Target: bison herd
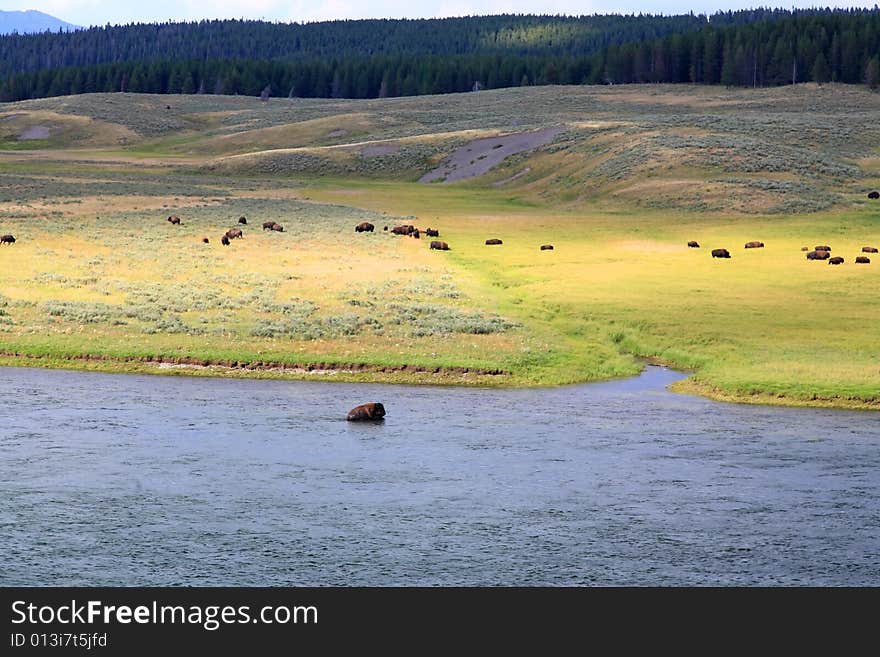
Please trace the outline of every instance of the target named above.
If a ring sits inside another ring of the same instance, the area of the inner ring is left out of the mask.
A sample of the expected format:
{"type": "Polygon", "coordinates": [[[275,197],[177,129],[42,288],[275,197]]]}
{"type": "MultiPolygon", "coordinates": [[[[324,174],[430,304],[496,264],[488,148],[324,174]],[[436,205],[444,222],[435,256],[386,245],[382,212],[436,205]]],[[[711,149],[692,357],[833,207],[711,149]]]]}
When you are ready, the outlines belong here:
{"type": "MultiPolygon", "coordinates": [[[[811,260],[827,260],[828,264],[837,265],[845,263],[845,259],[839,256],[831,257],[831,247],[828,245],[817,245],[811,250],[808,246],[801,247],[801,251],[806,252],[806,259],[811,260]]],[[[714,258],[731,258],[730,252],[727,249],[721,248],[711,250],[711,256],[714,258]]],[[[749,241],[744,245],[744,249],[761,248],[765,246],[763,242],[757,241],[749,241]]],[[[859,264],[870,264],[870,259],[866,256],[859,256],[855,258],[855,262],[859,264]]],[[[861,252],[868,253],[878,253],[877,247],[863,246],[861,252]]],[[[688,241],[687,246],[691,248],[699,248],[699,244],[695,241],[688,241]]]]}

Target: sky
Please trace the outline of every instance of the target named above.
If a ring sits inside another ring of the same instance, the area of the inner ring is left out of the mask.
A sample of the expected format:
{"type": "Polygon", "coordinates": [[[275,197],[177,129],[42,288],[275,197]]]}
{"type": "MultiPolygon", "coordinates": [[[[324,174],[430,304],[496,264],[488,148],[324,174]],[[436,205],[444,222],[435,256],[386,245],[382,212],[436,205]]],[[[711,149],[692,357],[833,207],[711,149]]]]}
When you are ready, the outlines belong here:
{"type": "Polygon", "coordinates": [[[817,6],[828,7],[874,6],[879,0],[867,2],[803,2],[796,0],[783,4],[757,0],[753,2],[746,0],[185,0],[149,0],[145,2],[121,2],[117,0],[0,0],[0,9],[8,11],[34,9],[79,26],[176,21],[194,21],[203,19],[238,18],[285,22],[309,22],[323,20],[370,18],[421,18],[512,13],[576,15],[618,13],[622,14],[643,13],[671,15],[690,12],[711,14],[719,10],[733,10],[763,6],[792,8],[817,6]]]}

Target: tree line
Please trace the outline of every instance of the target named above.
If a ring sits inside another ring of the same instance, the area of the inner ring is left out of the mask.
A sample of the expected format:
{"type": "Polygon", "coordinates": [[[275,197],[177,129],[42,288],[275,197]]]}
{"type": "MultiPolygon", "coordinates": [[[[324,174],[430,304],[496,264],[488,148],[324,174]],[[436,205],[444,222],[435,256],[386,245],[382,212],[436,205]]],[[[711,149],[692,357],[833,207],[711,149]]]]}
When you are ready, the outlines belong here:
{"type": "MultiPolygon", "coordinates": [[[[868,10],[759,10],[702,16],[569,18],[524,16],[412,21],[345,21],[297,26],[241,21],[212,21],[195,24],[141,25],[93,29],[78,33],[10,37],[14,41],[46,39],[41,44],[63,44],[78,34],[107,40],[116,55],[105,62],[98,51],[77,51],[74,64],[31,68],[25,48],[22,61],[2,64],[8,69],[20,66],[28,70],[8,71],[0,80],[0,101],[94,92],[245,94],[257,96],[367,98],[447,93],[528,85],[566,84],[679,83],[768,86],[811,81],[880,84],[880,9],[868,10]],[[148,31],[200,36],[193,43],[213,42],[204,35],[225,35],[232,43],[162,54],[164,49],[141,40],[148,31]],[[263,47],[256,41],[247,47],[231,38],[233,34],[283,33],[293,27],[295,51],[278,45],[273,56],[258,56],[263,47]],[[369,37],[370,29],[394,35],[380,46],[369,37]],[[408,44],[398,36],[422,33],[424,40],[408,44]]],[[[69,61],[60,55],[45,61],[69,61]]],[[[9,47],[0,37],[0,52],[9,47]]]]}

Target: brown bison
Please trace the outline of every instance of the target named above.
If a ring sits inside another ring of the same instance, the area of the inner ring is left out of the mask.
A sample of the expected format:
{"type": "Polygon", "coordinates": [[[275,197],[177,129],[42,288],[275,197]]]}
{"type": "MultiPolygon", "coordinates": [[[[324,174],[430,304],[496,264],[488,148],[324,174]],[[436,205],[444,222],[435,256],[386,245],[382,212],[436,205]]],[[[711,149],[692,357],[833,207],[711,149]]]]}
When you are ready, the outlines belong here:
{"type": "Polygon", "coordinates": [[[431,241],[430,245],[430,249],[435,250],[449,250],[449,247],[447,243],[443,241],[431,241]]]}
{"type": "Polygon", "coordinates": [[[804,246],[800,248],[802,252],[806,252],[810,250],[808,246],[804,246]]]}
{"type": "Polygon", "coordinates": [[[431,237],[439,237],[439,230],[435,229],[433,229],[429,227],[425,231],[426,236],[431,237]]]}
{"type": "Polygon", "coordinates": [[[420,231],[417,229],[416,229],[409,235],[412,237],[416,239],[420,239],[420,231]]]}
{"type": "Polygon", "coordinates": [[[241,238],[243,237],[243,233],[241,229],[233,228],[226,231],[225,236],[230,239],[241,238]]]}
{"type": "Polygon", "coordinates": [[[362,232],[374,232],[374,225],[368,222],[362,222],[355,227],[355,231],[359,233],[362,232]]]}
{"type": "Polygon", "coordinates": [[[545,244],[540,246],[540,250],[544,251],[545,250],[554,250],[554,246],[550,244],[545,244]]]}
{"type": "Polygon", "coordinates": [[[14,236],[10,234],[8,234],[0,236],[0,244],[12,244],[16,242],[16,240],[14,236]]]}
{"type": "Polygon", "coordinates": [[[844,258],[839,256],[835,256],[837,257],[833,257],[828,260],[828,264],[832,265],[836,265],[843,264],[844,262],[844,258]]]}
{"type": "Polygon", "coordinates": [[[272,230],[276,222],[272,221],[265,221],[267,222],[263,222],[262,227],[263,230],[272,230]]]}
{"type": "Polygon", "coordinates": [[[831,251],[831,247],[827,245],[819,245],[814,247],[815,252],[816,251],[824,251],[829,252],[831,251]]]}
{"type": "Polygon", "coordinates": [[[809,260],[824,260],[830,258],[830,253],[822,249],[809,252],[805,257],[809,260]]]}
{"type": "Polygon", "coordinates": [[[242,225],[247,225],[247,220],[245,216],[241,216],[238,220],[238,223],[242,225]]]}
{"type": "Polygon", "coordinates": [[[694,241],[689,241],[687,244],[688,247],[693,248],[700,248],[700,246],[698,242],[694,241]]]}
{"type": "Polygon", "coordinates": [[[857,256],[855,259],[855,263],[864,264],[870,264],[870,259],[866,256],[857,256]]]}
{"type": "Polygon", "coordinates": [[[713,249],[711,252],[711,256],[714,258],[731,258],[730,252],[726,249],[721,248],[719,249],[713,249]]]}
{"type": "Polygon", "coordinates": [[[502,239],[493,238],[492,239],[488,239],[485,241],[485,245],[502,245],[503,243],[502,239]]]}
{"type": "Polygon", "coordinates": [[[388,226],[386,226],[388,225],[384,226],[383,230],[386,231],[388,231],[388,226]]]}
{"type": "Polygon", "coordinates": [[[876,191],[872,191],[867,194],[869,199],[880,199],[880,192],[876,191]]]}
{"type": "Polygon", "coordinates": [[[227,246],[230,244],[230,240],[228,236],[225,234],[221,237],[221,244],[225,246],[227,246]]]}
{"type": "Polygon", "coordinates": [[[875,247],[865,246],[863,247],[862,247],[861,251],[867,253],[878,253],[878,249],[875,247]]]}
{"type": "Polygon", "coordinates": [[[383,404],[376,402],[359,405],[348,412],[346,419],[348,421],[378,421],[383,419],[386,413],[383,404]]]}
{"type": "Polygon", "coordinates": [[[391,229],[391,234],[402,235],[408,235],[412,233],[415,229],[414,225],[401,225],[395,227],[391,229]]]}
{"type": "Polygon", "coordinates": [[[283,232],[284,230],[284,226],[276,222],[272,227],[272,231],[283,232]]]}
{"type": "Polygon", "coordinates": [[[174,215],[167,217],[167,221],[171,223],[173,225],[180,225],[181,221],[179,217],[175,215],[174,215]]]}
{"type": "Polygon", "coordinates": [[[764,247],[764,243],[759,241],[750,241],[745,244],[744,248],[748,249],[753,248],[762,248],[764,247]]]}
{"type": "Polygon", "coordinates": [[[209,242],[209,238],[207,237],[203,237],[202,240],[203,243],[208,244],[209,242]]]}

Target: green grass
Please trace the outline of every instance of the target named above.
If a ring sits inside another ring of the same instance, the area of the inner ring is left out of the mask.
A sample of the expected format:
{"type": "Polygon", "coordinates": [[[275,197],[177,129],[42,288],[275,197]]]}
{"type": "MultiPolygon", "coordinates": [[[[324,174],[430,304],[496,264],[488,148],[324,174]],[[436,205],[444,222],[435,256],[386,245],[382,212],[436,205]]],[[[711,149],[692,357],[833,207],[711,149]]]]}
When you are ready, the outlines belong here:
{"type": "Polygon", "coordinates": [[[136,371],[238,376],[331,377],[335,380],[500,385],[555,385],[633,375],[647,358],[686,369],[693,375],[677,388],[735,402],[880,408],[880,257],[867,266],[852,264],[862,245],[880,246],[880,205],[867,202],[863,193],[877,184],[880,102],[858,89],[725,91],[644,86],[624,89],[547,88],[382,101],[298,101],[251,108],[248,99],[172,97],[173,112],[164,111],[165,97],[98,95],[12,104],[10,111],[87,115],[143,137],[129,146],[5,154],[0,161],[0,233],[12,232],[20,241],[0,248],[0,363],[136,371]],[[449,149],[466,142],[459,130],[521,130],[561,123],[568,127],[558,140],[536,152],[513,156],[482,178],[450,185],[410,183],[449,149]],[[375,160],[335,149],[347,117],[358,117],[349,135],[418,144],[375,160]],[[438,228],[451,251],[430,251],[426,240],[390,236],[381,229],[403,223],[438,228]],[[848,261],[840,267],[805,260],[801,247],[827,243],[848,261]],[[278,148],[302,148],[293,155],[268,152],[228,159],[229,150],[263,148],[284,137],[278,148]],[[249,219],[244,238],[222,247],[219,238],[242,214],[249,219]],[[365,220],[377,226],[376,234],[354,234],[353,226],[365,220]],[[283,234],[259,229],[269,218],[286,226],[283,234]],[[321,375],[279,367],[320,364],[321,375]],[[730,261],[709,257],[716,246],[730,249],[730,261]],[[744,242],[764,240],[765,249],[744,250],[744,242]],[[177,228],[164,220],[171,213],[183,217],[177,228]],[[492,185],[527,169],[513,184],[492,185]],[[503,246],[484,246],[490,236],[503,239],[503,246]],[[473,370],[502,370],[504,375],[478,375],[473,370]],[[685,247],[694,238],[703,248],[685,247]]]}

